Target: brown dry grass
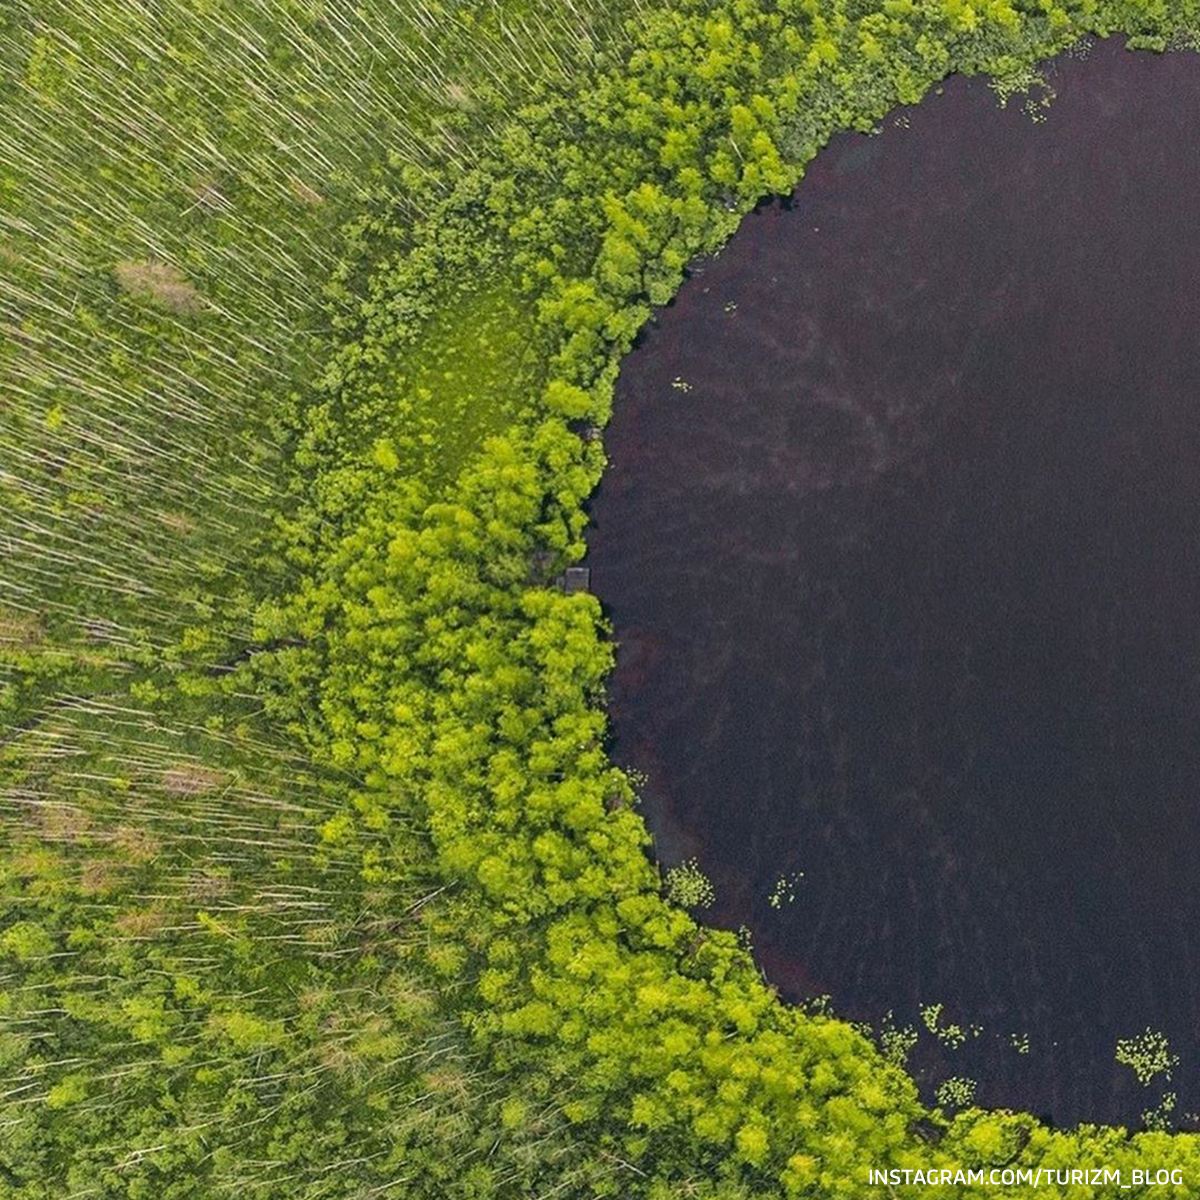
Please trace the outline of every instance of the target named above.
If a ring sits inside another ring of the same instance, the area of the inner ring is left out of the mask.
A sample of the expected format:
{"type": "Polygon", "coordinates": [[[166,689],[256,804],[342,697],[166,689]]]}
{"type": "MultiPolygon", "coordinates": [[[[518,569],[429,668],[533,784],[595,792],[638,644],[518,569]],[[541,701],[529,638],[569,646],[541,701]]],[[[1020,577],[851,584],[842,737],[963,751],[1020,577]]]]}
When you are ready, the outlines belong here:
{"type": "Polygon", "coordinates": [[[193,314],[204,310],[206,303],[202,296],[177,268],[168,263],[152,260],[137,261],[125,260],[116,265],[114,272],[118,282],[125,291],[140,299],[149,300],[170,311],[180,314],[193,314]]]}
{"type": "Polygon", "coordinates": [[[42,629],[40,621],[36,616],[13,610],[2,610],[0,614],[0,645],[32,646],[37,644],[42,639],[42,629]]]}
{"type": "Polygon", "coordinates": [[[38,816],[43,838],[52,841],[63,841],[73,843],[85,838],[91,827],[91,821],[87,813],[74,805],[63,803],[48,803],[39,806],[38,816]]]}
{"type": "Polygon", "coordinates": [[[209,902],[226,896],[231,890],[231,881],[223,876],[202,871],[188,876],[184,882],[180,893],[187,901],[199,903],[209,902]]]}
{"type": "Polygon", "coordinates": [[[305,182],[293,176],[289,180],[289,186],[294,196],[303,203],[307,205],[317,205],[323,203],[324,199],[322,195],[305,182]]]}
{"type": "Polygon", "coordinates": [[[475,100],[466,86],[459,83],[450,83],[445,88],[445,96],[450,106],[464,112],[472,112],[476,106],[475,100]]]}
{"type": "Polygon", "coordinates": [[[115,890],[121,882],[121,874],[111,861],[100,858],[86,860],[81,867],[79,885],[81,891],[90,895],[100,895],[115,890]]]}
{"type": "Polygon", "coordinates": [[[206,179],[194,185],[191,190],[194,201],[193,208],[199,208],[211,212],[227,212],[233,207],[221,191],[214,180],[206,179]]]}
{"type": "Polygon", "coordinates": [[[146,862],[156,857],[161,849],[161,843],[146,829],[126,826],[118,829],[111,839],[113,844],[135,862],[146,862]]]}
{"type": "Polygon", "coordinates": [[[161,512],[158,516],[163,525],[175,532],[184,535],[191,535],[195,530],[196,526],[194,521],[189,517],[181,513],[161,512]]]}
{"type": "Polygon", "coordinates": [[[207,794],[217,790],[227,783],[228,777],[224,772],[193,763],[180,763],[166,770],[163,775],[162,781],[164,789],[170,796],[189,797],[207,794]]]}
{"type": "Polygon", "coordinates": [[[133,910],[123,913],[114,920],[114,928],[121,934],[132,937],[144,937],[156,931],[168,923],[169,914],[161,910],[151,908],[143,910],[133,910]]]}

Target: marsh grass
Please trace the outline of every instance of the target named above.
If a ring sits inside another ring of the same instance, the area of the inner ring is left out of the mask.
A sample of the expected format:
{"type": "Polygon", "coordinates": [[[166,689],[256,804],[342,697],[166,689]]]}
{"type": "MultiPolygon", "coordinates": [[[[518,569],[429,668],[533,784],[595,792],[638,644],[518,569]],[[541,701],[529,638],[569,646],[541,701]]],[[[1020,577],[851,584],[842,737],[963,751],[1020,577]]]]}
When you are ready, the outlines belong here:
{"type": "MultiPolygon", "coordinates": [[[[0,20],[0,351],[0,548],[0,605],[39,615],[47,646],[74,654],[88,639],[87,624],[103,617],[126,665],[174,655],[212,663],[247,646],[253,600],[283,568],[270,548],[272,516],[285,504],[280,469],[295,404],[309,402],[331,329],[356,301],[365,263],[383,250],[377,229],[403,227],[397,213],[418,217],[487,144],[487,134],[534,83],[570,77],[626,37],[623,6],[492,3],[443,12],[405,0],[371,0],[355,7],[245,2],[170,6],[18,0],[0,20]]],[[[404,435],[428,459],[437,414],[420,405],[423,367],[403,366],[396,425],[415,413],[419,428],[404,435]]],[[[0,666],[13,721],[42,704],[45,690],[11,654],[0,666]]],[[[503,418],[498,406],[471,407],[480,387],[464,379],[461,408],[503,418]]],[[[451,458],[471,451],[480,432],[460,421],[464,444],[445,448],[451,458]]],[[[511,373],[513,355],[500,350],[483,371],[511,373]]],[[[507,331],[516,327],[510,307],[496,317],[507,331]]],[[[431,357],[453,356],[445,343],[431,357]]]]}
{"type": "MultiPolygon", "coordinates": [[[[533,85],[568,80],[627,39],[623,18],[639,4],[486,3],[464,7],[375,0],[352,6],[272,0],[146,5],[114,0],[19,0],[0,9],[0,744],[0,951],[0,1161],[34,1165],[44,1152],[46,1120],[87,1148],[76,1168],[48,1169],[65,1197],[203,1175],[212,1194],[341,1195],[341,1179],[417,1135],[437,1142],[447,1163],[473,1154],[462,1112],[480,1110],[482,1082],[452,1011],[439,1009],[417,951],[435,934],[447,898],[424,885],[419,845],[402,865],[380,860],[374,892],[361,867],[374,835],[326,836],[357,780],[315,772],[300,747],[240,687],[233,669],[254,651],[253,608],[289,568],[276,551],[275,524],[291,503],[282,469],[301,410],[319,403],[332,342],[355,322],[369,272],[478,157],[533,85]],[[332,1151],[309,1162],[269,1140],[284,1107],[319,1122],[338,1113],[332,1151]],[[145,1112],[186,1092],[191,1118],[161,1138],[139,1135],[145,1112]],[[392,1109],[381,1138],[379,1107],[392,1109]]],[[[446,325],[379,369],[381,423],[408,468],[445,478],[498,426],[530,376],[514,283],[500,279],[451,299],[446,325]],[[484,330],[490,350],[474,357],[471,338],[484,330]]],[[[404,1194],[400,1168],[377,1194],[404,1194]]],[[[556,1120],[544,1120],[537,1138],[554,1139],[556,1120]]],[[[375,436],[343,453],[369,453],[375,436]]]]}

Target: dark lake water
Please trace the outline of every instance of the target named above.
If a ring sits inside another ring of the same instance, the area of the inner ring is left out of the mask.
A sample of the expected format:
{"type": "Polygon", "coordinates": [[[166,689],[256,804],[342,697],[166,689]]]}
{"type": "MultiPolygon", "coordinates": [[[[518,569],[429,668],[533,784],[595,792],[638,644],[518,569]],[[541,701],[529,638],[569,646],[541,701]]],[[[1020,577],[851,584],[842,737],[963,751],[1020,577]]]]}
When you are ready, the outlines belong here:
{"type": "Polygon", "coordinates": [[[1167,1090],[1179,1093],[1172,1123],[1195,1127],[1200,1093],[1200,57],[1132,53],[1106,42],[1047,69],[1058,97],[1036,122],[1016,99],[1003,111],[984,81],[957,79],[870,138],[847,134],[820,153],[791,202],[756,211],[720,256],[701,264],[624,364],[607,445],[612,462],[593,504],[592,586],[610,611],[620,649],[610,697],[617,760],[645,773],[644,810],[664,864],[695,856],[717,889],[714,924],[749,927],[764,973],[791,1000],[829,993],[839,1015],[922,1030],[909,1062],[927,1097],[947,1075],[976,1078],[980,1104],[1026,1107],[1064,1125],[1087,1119],[1133,1122],[1167,1090]],[[1152,1027],[1181,1058],[1172,1082],[1143,1088],[1114,1058],[1116,1042],[1152,1027]],[[920,1007],[935,1004],[969,1035],[961,1048],[946,1047],[921,1025],[920,1007]]]}

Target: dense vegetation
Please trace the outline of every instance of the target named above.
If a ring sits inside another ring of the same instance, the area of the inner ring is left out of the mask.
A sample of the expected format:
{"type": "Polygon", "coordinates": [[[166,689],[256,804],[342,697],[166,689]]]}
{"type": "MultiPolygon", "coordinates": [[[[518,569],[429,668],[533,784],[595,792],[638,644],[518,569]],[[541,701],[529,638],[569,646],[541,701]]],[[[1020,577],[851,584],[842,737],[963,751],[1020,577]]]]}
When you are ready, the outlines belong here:
{"type": "Polygon", "coordinates": [[[4,108],[0,297],[4,309],[2,575],[4,915],[0,931],[0,1196],[696,1196],[859,1196],[871,1167],[1180,1167],[1197,1179],[1200,1149],[1192,1136],[1091,1129],[1057,1133],[1018,1113],[925,1113],[910,1082],[859,1029],[779,1004],[734,936],[702,928],[664,896],[630,783],[605,759],[603,689],[612,658],[595,600],[550,585],[583,552],[584,504],[604,465],[601,441],[580,434],[607,419],[616,367],[654,306],[670,299],[692,257],[719,246],[760,196],[789,189],[832,131],[872,126],[951,71],[992,72],[1009,91],[1029,81],[1035,60],[1090,33],[1128,32],[1153,49],[1192,38],[1190,4],[806,0],[445,4],[222,1],[179,6],[11,4],[0,19],[4,108]]]}

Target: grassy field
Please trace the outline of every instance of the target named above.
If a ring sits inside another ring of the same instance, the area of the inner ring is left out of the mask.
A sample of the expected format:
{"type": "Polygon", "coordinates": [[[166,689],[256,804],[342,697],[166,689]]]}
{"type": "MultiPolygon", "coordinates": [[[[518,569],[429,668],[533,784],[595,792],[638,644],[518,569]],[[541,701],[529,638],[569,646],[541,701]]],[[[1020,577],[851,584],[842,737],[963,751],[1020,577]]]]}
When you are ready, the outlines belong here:
{"type": "MultiPolygon", "coordinates": [[[[320,831],[345,805],[349,779],[322,771],[226,670],[254,653],[253,607],[291,575],[279,536],[305,487],[282,469],[296,449],[298,408],[320,404],[332,346],[360,324],[371,270],[407,245],[407,229],[446,194],[533,85],[586,70],[627,39],[619,20],[634,5],[480,4],[210,2],[174,5],[60,2],[5,5],[0,34],[0,556],[0,837],[5,894],[0,977],[0,1195],[45,1195],[136,1194],[153,1179],[159,1194],[346,1195],[339,1162],[383,1158],[410,1141],[428,1148],[416,1173],[469,1165],[488,1110],[456,1020],[431,998],[427,967],[407,967],[405,945],[424,937],[421,842],[381,894],[360,877],[361,848],[339,850],[320,831]],[[273,1147],[284,1102],[312,1144],[273,1147]],[[184,1104],[194,1116],[162,1145],[161,1118],[184,1104]],[[382,1096],[399,1109],[377,1135],[382,1096]],[[78,1131],[49,1134],[58,1114],[78,1131]]],[[[455,321],[408,353],[375,364],[379,421],[337,434],[338,452],[399,456],[437,487],[504,417],[534,371],[510,281],[498,270],[484,288],[436,298],[470,322],[468,341],[455,321]]],[[[404,1194],[405,1171],[393,1167],[389,1193],[404,1194]]]]}
{"type": "MultiPolygon", "coordinates": [[[[285,499],[282,464],[295,398],[317,385],[333,332],[353,319],[367,264],[399,249],[405,229],[479,153],[500,116],[533,81],[582,69],[618,36],[619,7],[589,12],[552,4],[423,5],[375,0],[352,9],[321,3],[126,4],[10,4],[0,27],[0,90],[6,118],[0,137],[0,392],[0,540],[6,563],[0,587],[7,709],[22,721],[59,688],[88,690],[98,671],[115,676],[180,655],[231,657],[249,644],[248,608],[277,568],[266,536],[285,499]]],[[[390,364],[380,386],[404,408],[394,419],[402,449],[427,449],[433,427],[467,431],[469,421],[443,420],[422,396],[429,374],[453,370],[451,333],[419,363],[390,364]]],[[[472,299],[473,320],[517,329],[499,282],[491,298],[472,299]]],[[[518,387],[521,347],[496,341],[494,371],[518,387]]]]}

